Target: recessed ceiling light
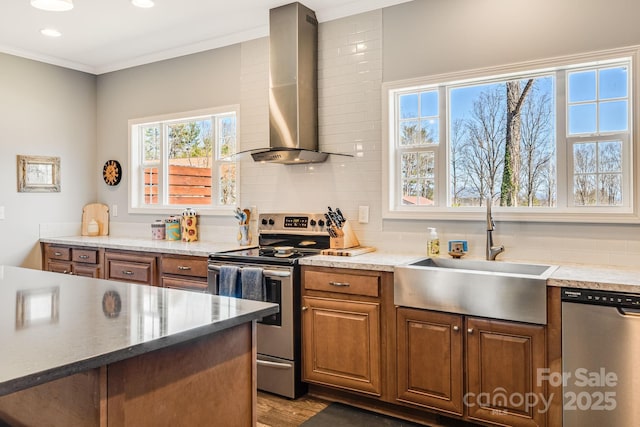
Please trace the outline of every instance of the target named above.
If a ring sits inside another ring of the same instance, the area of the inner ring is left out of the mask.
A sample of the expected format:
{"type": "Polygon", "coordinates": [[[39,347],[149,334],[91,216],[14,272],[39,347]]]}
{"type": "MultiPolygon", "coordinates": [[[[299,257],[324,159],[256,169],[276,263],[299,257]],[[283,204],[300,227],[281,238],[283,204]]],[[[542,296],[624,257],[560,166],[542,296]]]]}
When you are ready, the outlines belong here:
{"type": "Polygon", "coordinates": [[[142,8],[150,8],[154,6],[154,1],[152,0],[131,0],[131,2],[134,6],[142,8]]]}
{"type": "Polygon", "coordinates": [[[73,0],[31,0],[31,5],[35,8],[47,11],[67,11],[73,9],[73,0]]]}
{"type": "Polygon", "coordinates": [[[53,38],[62,36],[61,35],[61,33],[57,30],[53,28],[44,28],[40,30],[41,34],[48,37],[53,37],[53,38]]]}

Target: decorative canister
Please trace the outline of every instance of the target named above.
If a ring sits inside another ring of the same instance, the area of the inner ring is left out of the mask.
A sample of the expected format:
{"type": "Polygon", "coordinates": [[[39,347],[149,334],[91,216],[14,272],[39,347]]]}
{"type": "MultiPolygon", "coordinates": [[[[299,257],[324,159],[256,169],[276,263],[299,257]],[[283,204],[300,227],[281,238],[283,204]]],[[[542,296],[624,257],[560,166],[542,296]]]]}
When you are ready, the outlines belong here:
{"type": "Polygon", "coordinates": [[[196,211],[191,208],[188,208],[183,211],[182,215],[181,228],[182,242],[192,242],[198,240],[197,225],[197,215],[196,211]]]}
{"type": "Polygon", "coordinates": [[[152,235],[152,239],[155,240],[161,240],[165,239],[165,223],[160,220],[156,220],[155,223],[151,224],[152,235]]]}
{"type": "Polygon", "coordinates": [[[171,216],[165,220],[165,232],[166,240],[180,240],[181,235],[180,232],[180,218],[175,216],[171,216]]]}

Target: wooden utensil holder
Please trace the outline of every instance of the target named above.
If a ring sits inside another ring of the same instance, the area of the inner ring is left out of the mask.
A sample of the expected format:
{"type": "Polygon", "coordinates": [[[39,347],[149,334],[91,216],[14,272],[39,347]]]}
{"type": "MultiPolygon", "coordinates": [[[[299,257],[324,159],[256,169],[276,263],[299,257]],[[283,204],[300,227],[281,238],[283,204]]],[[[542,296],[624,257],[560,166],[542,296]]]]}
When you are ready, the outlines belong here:
{"type": "Polygon", "coordinates": [[[330,248],[335,249],[343,249],[355,247],[359,246],[360,244],[355,234],[350,225],[349,221],[346,221],[343,225],[341,229],[335,229],[338,233],[338,237],[330,237],[330,248]]]}

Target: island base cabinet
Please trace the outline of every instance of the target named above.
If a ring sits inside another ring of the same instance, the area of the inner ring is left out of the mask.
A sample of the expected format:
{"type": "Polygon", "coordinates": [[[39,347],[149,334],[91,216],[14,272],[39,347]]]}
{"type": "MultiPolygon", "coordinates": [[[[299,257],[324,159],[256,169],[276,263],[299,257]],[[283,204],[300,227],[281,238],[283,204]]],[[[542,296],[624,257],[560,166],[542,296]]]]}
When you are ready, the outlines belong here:
{"type": "Polygon", "coordinates": [[[379,396],[381,394],[380,365],[380,304],[367,302],[311,297],[303,297],[303,380],[308,382],[334,386],[341,388],[379,396]]]}
{"type": "Polygon", "coordinates": [[[456,415],[463,415],[463,331],[463,317],[459,315],[404,308],[398,308],[397,313],[397,338],[398,400],[422,406],[446,411],[456,415]]]}
{"type": "Polygon", "coordinates": [[[544,326],[517,323],[476,318],[467,318],[466,330],[467,340],[467,394],[464,399],[468,409],[469,420],[487,421],[515,427],[542,426],[546,425],[547,409],[544,404],[546,394],[544,382],[538,379],[545,364],[545,330],[544,326]]]}
{"type": "Polygon", "coordinates": [[[0,426],[44,426],[57,427],[80,426],[97,426],[104,427],[100,422],[100,411],[101,389],[101,384],[107,384],[103,379],[101,369],[97,368],[81,373],[65,377],[7,395],[0,397],[0,426]]]}
{"type": "Polygon", "coordinates": [[[108,366],[107,427],[143,426],[204,426],[208,425],[233,426],[253,426],[256,422],[255,354],[252,354],[252,323],[246,323],[205,338],[155,352],[122,361],[108,366]]]}
{"type": "Polygon", "coordinates": [[[55,427],[82,426],[109,427],[204,426],[247,427],[256,425],[256,379],[255,322],[249,322],[207,336],[144,354],[49,382],[0,397],[0,419],[17,426],[48,426],[55,427]]]}

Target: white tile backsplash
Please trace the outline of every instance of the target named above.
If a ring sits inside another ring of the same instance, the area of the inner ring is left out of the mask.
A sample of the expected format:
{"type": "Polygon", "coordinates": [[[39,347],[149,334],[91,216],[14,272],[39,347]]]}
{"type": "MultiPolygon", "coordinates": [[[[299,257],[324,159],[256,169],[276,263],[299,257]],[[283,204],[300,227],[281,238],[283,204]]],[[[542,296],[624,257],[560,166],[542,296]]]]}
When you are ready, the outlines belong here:
{"type": "MultiPolygon", "coordinates": [[[[324,212],[327,206],[339,206],[352,223],[361,244],[404,254],[425,254],[428,227],[437,226],[442,247],[446,249],[448,240],[469,240],[470,257],[484,258],[486,237],[484,216],[480,214],[477,221],[382,220],[382,125],[381,121],[382,49],[382,12],[378,10],[319,24],[318,102],[319,106],[319,144],[322,151],[351,154],[355,157],[330,156],[324,164],[291,166],[254,163],[248,155],[241,160],[241,192],[243,206],[256,205],[260,211],[324,212]],[[367,205],[370,209],[369,224],[358,224],[357,215],[359,205],[367,205]]],[[[563,263],[633,266],[640,260],[640,225],[618,226],[583,224],[511,223],[498,222],[494,237],[496,244],[504,244],[507,250],[497,259],[563,263]]],[[[240,132],[243,150],[268,146],[268,38],[242,43],[241,113],[240,132]]]]}

